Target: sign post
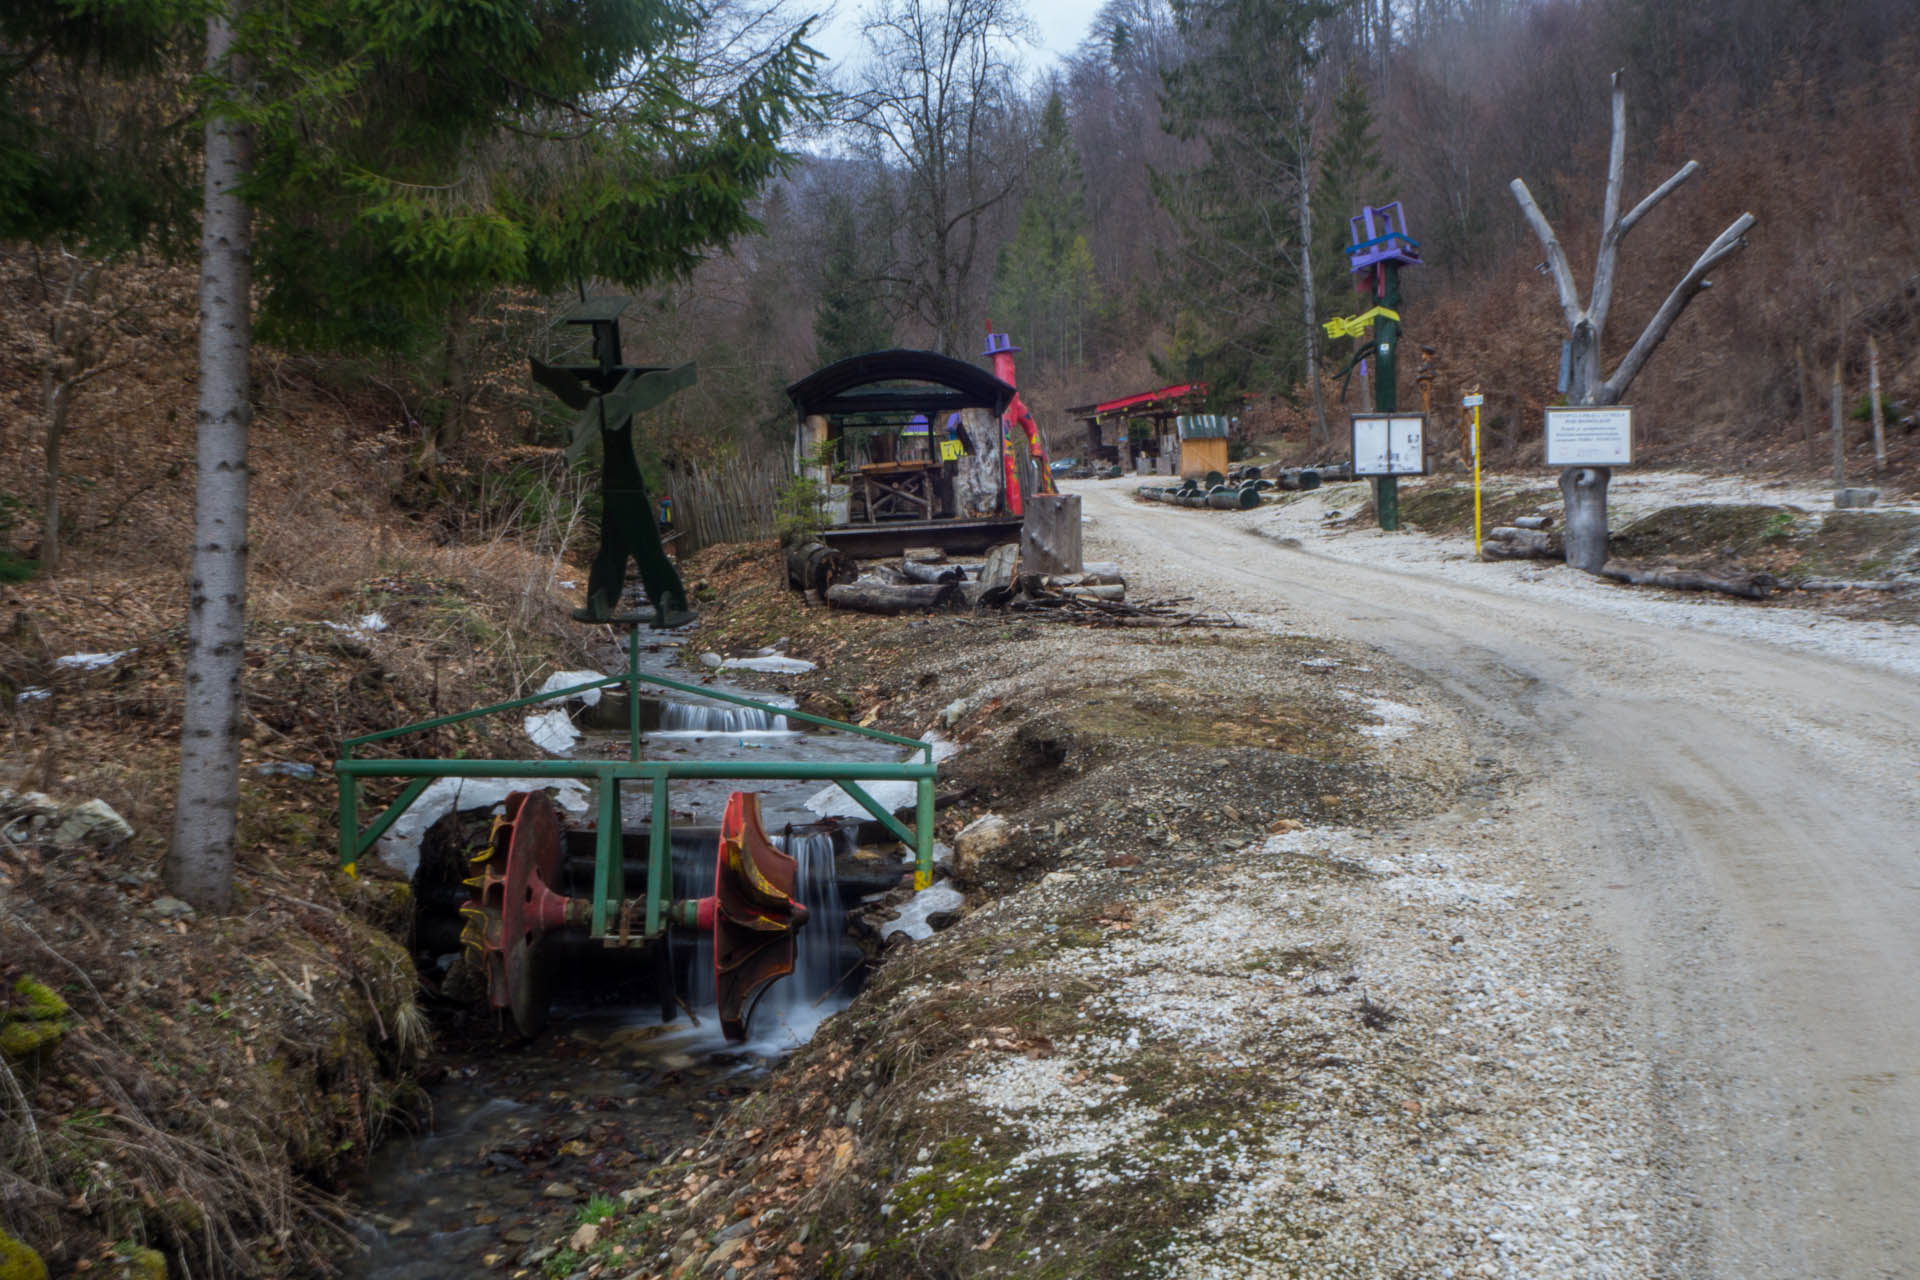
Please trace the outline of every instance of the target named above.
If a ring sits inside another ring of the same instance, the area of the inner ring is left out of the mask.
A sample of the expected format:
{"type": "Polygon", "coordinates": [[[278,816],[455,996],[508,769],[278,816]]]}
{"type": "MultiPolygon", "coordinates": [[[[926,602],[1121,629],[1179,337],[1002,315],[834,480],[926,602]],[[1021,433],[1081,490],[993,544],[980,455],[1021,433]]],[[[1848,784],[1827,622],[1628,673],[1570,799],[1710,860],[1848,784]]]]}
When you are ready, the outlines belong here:
{"type": "Polygon", "coordinates": [[[1471,442],[1473,469],[1474,507],[1474,550],[1476,558],[1480,555],[1482,539],[1482,509],[1480,411],[1485,396],[1477,392],[1463,397],[1462,406],[1472,409],[1472,427],[1471,442]]]}
{"type": "MultiPolygon", "coordinates": [[[[1420,265],[1419,243],[1409,236],[1401,202],[1396,201],[1380,206],[1364,206],[1359,216],[1349,219],[1352,242],[1345,250],[1359,292],[1376,300],[1376,305],[1362,316],[1342,324],[1372,321],[1376,410],[1390,412],[1397,408],[1396,371],[1401,299],[1399,275],[1402,266],[1420,265]]],[[[1375,472],[1376,509],[1382,530],[1399,528],[1397,478],[1398,474],[1425,474],[1424,447],[1422,443],[1420,470],[1411,472],[1387,469],[1375,472]]],[[[1355,476],[1362,474],[1356,457],[1355,476]]]]}
{"type": "MultiPolygon", "coordinates": [[[[1425,415],[1417,413],[1370,412],[1353,414],[1350,419],[1352,470],[1355,478],[1370,477],[1381,487],[1403,475],[1423,475],[1427,473],[1425,415]]],[[[1382,529],[1396,527],[1387,523],[1383,514],[1382,529]]]]}

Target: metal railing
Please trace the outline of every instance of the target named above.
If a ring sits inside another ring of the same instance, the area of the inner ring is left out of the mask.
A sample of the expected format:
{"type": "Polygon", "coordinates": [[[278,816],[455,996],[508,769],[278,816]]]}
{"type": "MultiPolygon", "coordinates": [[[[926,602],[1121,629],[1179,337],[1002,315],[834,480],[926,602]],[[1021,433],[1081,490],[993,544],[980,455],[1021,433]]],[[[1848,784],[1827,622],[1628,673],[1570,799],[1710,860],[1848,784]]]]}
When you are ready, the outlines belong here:
{"type": "Polygon", "coordinates": [[[626,902],[625,865],[621,837],[620,787],[628,783],[645,783],[651,790],[645,938],[656,936],[665,925],[671,877],[669,787],[675,779],[816,780],[834,783],[901,841],[915,850],[915,888],[931,884],[934,760],[929,743],[640,671],[637,625],[630,634],[628,670],[622,674],[346,740],[334,768],[339,791],[339,860],[348,873],[436,779],[449,778],[577,780],[598,786],[592,937],[608,940],[611,924],[626,902]],[[644,685],[728,703],[913,749],[922,759],[888,762],[642,760],[639,693],[644,685]],[[628,759],[463,760],[355,757],[356,749],[490,715],[616,687],[626,688],[628,699],[628,759]],[[911,830],[859,785],[868,781],[912,781],[916,789],[915,822],[911,830]],[[399,795],[365,827],[360,826],[360,787],[363,779],[409,779],[399,795]]]}

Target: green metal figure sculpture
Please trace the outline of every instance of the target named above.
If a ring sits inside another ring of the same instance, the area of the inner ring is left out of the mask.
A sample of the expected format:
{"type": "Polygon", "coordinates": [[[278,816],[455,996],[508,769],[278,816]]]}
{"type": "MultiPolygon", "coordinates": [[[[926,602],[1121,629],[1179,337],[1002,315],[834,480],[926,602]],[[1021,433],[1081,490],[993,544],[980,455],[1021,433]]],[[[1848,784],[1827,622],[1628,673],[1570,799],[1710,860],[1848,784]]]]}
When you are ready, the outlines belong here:
{"type": "Polygon", "coordinates": [[[629,556],[635,561],[658,628],[676,627],[692,620],[682,580],[666,553],[633,446],[633,419],[696,381],[694,363],[673,367],[623,365],[618,320],[631,298],[587,298],[561,318],[563,323],[589,325],[593,333],[594,366],[550,366],[532,359],[532,377],[571,407],[582,411],[566,454],[570,462],[582,457],[597,435],[603,450],[601,544],[589,570],[586,603],[572,615],[579,621],[630,625],[650,621],[641,615],[618,612],[629,556]]]}

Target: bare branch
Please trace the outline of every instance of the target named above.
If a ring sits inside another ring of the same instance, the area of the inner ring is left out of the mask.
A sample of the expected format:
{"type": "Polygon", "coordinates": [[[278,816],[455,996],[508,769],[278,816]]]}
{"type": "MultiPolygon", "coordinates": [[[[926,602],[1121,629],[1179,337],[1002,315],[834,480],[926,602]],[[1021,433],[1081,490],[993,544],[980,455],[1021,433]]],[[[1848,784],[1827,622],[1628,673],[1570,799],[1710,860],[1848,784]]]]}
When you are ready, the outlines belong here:
{"type": "Polygon", "coordinates": [[[1616,226],[1614,237],[1616,243],[1623,240],[1632,227],[1658,203],[1689,179],[1700,168],[1697,161],[1689,160],[1685,165],[1635,206],[1616,226]]]}
{"type": "Polygon", "coordinates": [[[1625,137],[1625,99],[1624,88],[1621,82],[1622,72],[1616,70],[1611,77],[1611,133],[1607,177],[1604,195],[1602,221],[1602,248],[1612,237],[1614,227],[1618,220],[1624,165],[1625,137]]]}
{"type": "Polygon", "coordinates": [[[1706,273],[1744,246],[1744,235],[1756,221],[1751,213],[1743,213],[1710,244],[1664,301],[1611,377],[1603,384],[1597,404],[1614,404],[1619,402],[1652,352],[1694,297],[1702,290],[1706,273]]]}
{"type": "Polygon", "coordinates": [[[1565,318],[1570,329],[1582,322],[1584,317],[1566,254],[1546,217],[1539,208],[1523,180],[1516,178],[1509,184],[1528,222],[1543,245],[1565,318]]]}
{"type": "Polygon", "coordinates": [[[1625,142],[1625,96],[1621,72],[1616,70],[1611,77],[1611,131],[1607,176],[1604,192],[1601,232],[1595,263],[1593,282],[1588,296],[1587,319],[1596,337],[1603,332],[1610,306],[1617,263],[1618,236],[1616,231],[1623,181],[1625,142]]]}

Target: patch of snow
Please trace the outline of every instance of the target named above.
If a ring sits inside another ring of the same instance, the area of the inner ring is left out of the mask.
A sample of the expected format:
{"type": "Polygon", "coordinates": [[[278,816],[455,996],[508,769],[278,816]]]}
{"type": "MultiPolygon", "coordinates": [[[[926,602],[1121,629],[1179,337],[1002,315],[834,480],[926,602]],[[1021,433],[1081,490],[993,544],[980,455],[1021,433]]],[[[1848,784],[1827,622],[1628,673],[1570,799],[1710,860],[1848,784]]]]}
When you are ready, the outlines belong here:
{"type": "Polygon", "coordinates": [[[381,613],[375,611],[362,616],[356,624],[358,630],[366,632],[380,632],[388,629],[389,625],[381,613]]]}
{"type": "MultiPolygon", "coordinates": [[[[439,778],[431,783],[377,843],[377,853],[384,862],[411,877],[418,868],[420,842],[428,828],[448,813],[500,805],[511,792],[530,789],[527,779],[439,778]]],[[[548,790],[555,792],[555,802],[563,811],[579,814],[588,811],[587,785],[575,779],[562,779],[545,784],[548,790]]]]}
{"type": "Polygon", "coordinates": [[[110,666],[132,653],[133,649],[109,653],[81,653],[55,658],[56,667],[88,671],[99,670],[110,666]]]}
{"type": "MultiPolygon", "coordinates": [[[[805,807],[819,816],[864,819],[871,815],[836,783],[821,789],[805,801],[805,807]]],[[[917,783],[908,780],[888,781],[855,780],[877,804],[891,812],[897,812],[915,804],[917,799],[917,783]]],[[[933,762],[937,764],[953,756],[959,750],[958,745],[937,732],[931,730],[920,739],[931,745],[933,762]]]]}
{"type": "Polygon", "coordinates": [[[523,725],[526,733],[536,747],[551,754],[562,755],[569,751],[581,736],[565,707],[526,716],[523,725]]]}
{"type": "Polygon", "coordinates": [[[30,687],[21,690],[16,696],[16,704],[24,704],[29,702],[50,699],[51,695],[50,690],[40,687],[30,687]]]}
{"type": "MultiPolygon", "coordinates": [[[[538,692],[544,694],[609,678],[606,674],[595,671],[576,670],[555,672],[548,677],[538,692]]],[[[594,688],[576,696],[585,706],[594,706],[600,701],[603,690],[594,688]]]]}
{"type": "Polygon", "coordinates": [[[1406,736],[1414,725],[1421,723],[1425,718],[1421,712],[1415,708],[1380,697],[1362,697],[1370,713],[1380,720],[1381,724],[1360,726],[1358,730],[1361,734],[1381,740],[1390,741],[1406,736]]]}
{"type": "Polygon", "coordinates": [[[913,940],[924,940],[932,936],[933,928],[928,919],[932,915],[957,911],[964,905],[964,895],[944,879],[918,892],[903,906],[899,914],[880,926],[878,931],[883,939],[897,933],[903,933],[913,940]]]}
{"type": "Polygon", "coordinates": [[[724,659],[721,664],[723,669],[746,670],[764,673],[797,674],[808,672],[815,668],[815,664],[809,661],[780,655],[762,655],[753,657],[724,659]]]}

